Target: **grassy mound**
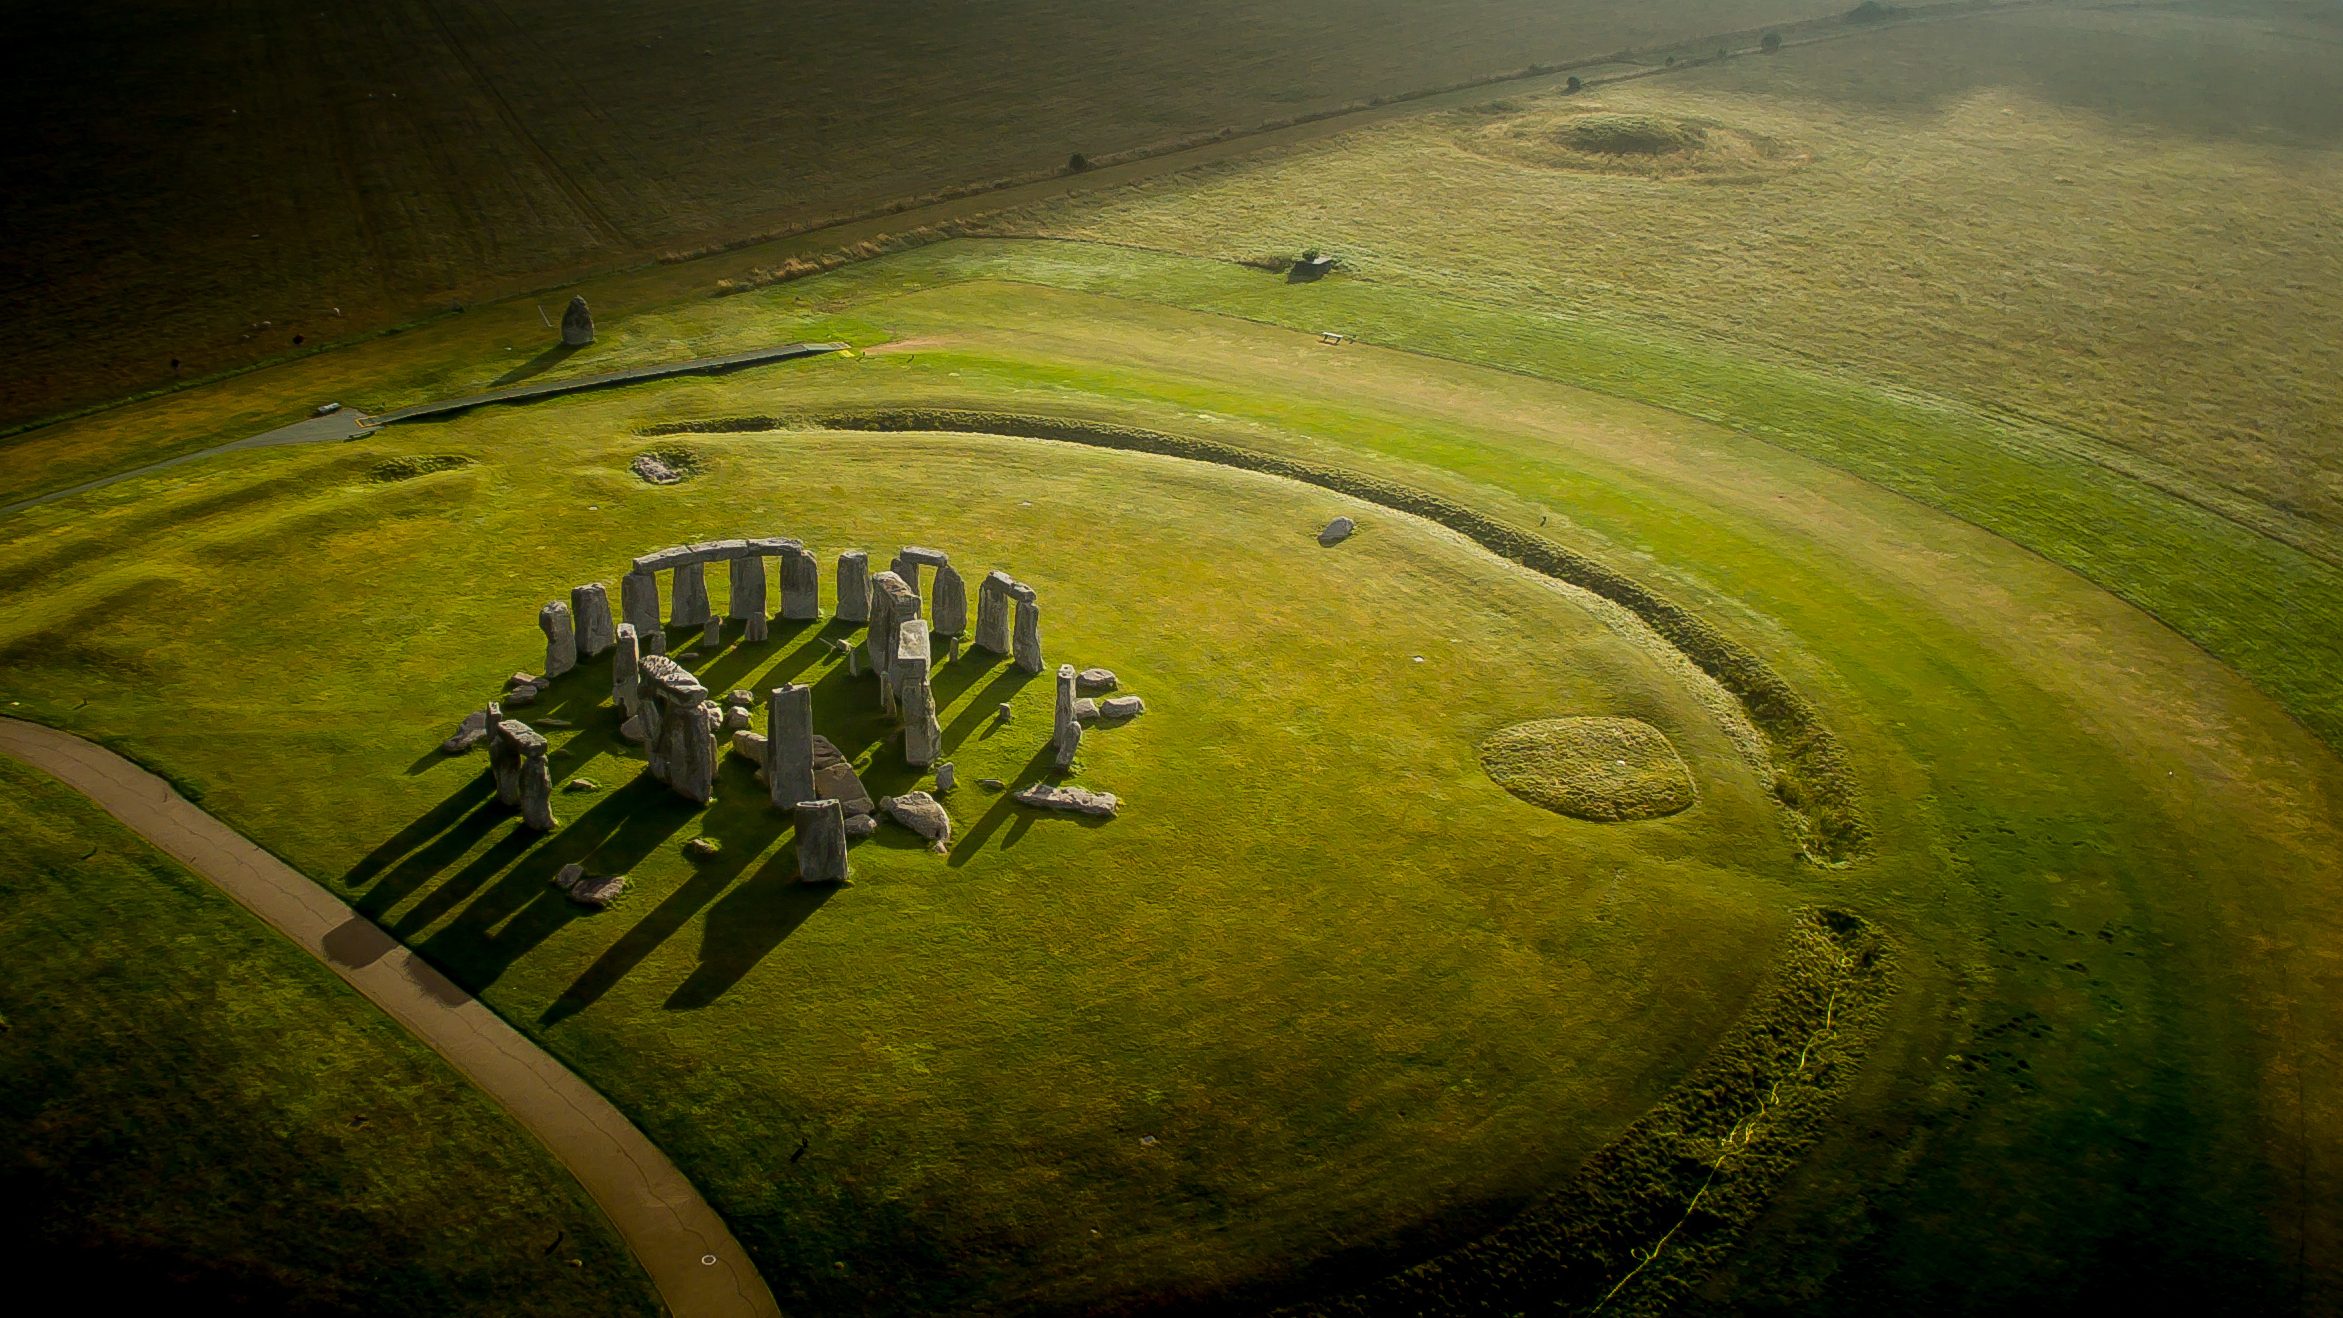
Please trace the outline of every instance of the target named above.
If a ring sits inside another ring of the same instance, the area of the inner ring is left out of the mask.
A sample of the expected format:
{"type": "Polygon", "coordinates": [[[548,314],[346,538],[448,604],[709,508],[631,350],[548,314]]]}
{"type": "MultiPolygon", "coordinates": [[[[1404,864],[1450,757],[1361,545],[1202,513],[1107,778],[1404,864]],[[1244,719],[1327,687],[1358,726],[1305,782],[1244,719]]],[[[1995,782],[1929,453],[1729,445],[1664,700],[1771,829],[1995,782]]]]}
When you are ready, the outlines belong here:
{"type": "Polygon", "coordinates": [[[458,469],[472,465],[472,459],[459,455],[436,454],[432,455],[408,455],[387,459],[373,466],[367,474],[372,482],[387,483],[408,480],[442,471],[458,469]]]}
{"type": "Polygon", "coordinates": [[[1465,139],[1468,149],[1514,163],[1559,170],[1719,182],[1754,182],[1807,164],[1811,156],[1782,142],[1708,119],[1653,112],[1606,111],[1595,105],[1536,107],[1480,123],[1465,139]]]}
{"type": "Polygon", "coordinates": [[[1480,745],[1482,765],[1494,781],[1525,801],[1574,818],[1609,822],[1657,818],[1677,813],[1692,805],[1696,795],[1690,774],[1663,733],[1640,720],[1615,717],[1570,717],[1522,723],[1501,730],[1480,745]]]}

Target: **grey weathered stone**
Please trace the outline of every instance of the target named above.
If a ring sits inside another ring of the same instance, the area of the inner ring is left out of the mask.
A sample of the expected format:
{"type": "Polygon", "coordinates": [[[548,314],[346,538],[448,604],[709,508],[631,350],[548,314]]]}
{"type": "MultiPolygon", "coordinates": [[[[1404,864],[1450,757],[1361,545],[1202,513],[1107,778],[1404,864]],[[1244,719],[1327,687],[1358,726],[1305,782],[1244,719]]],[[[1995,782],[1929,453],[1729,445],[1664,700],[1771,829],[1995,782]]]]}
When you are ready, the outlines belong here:
{"type": "Polygon", "coordinates": [[[595,658],[607,652],[615,642],[614,621],[606,587],[600,583],[591,583],[573,588],[570,597],[570,608],[575,629],[577,656],[581,659],[595,658]]]}
{"type": "Polygon", "coordinates": [[[1056,674],[1054,720],[1051,747],[1055,766],[1061,770],[1069,769],[1074,763],[1083,732],[1075,714],[1077,675],[1072,664],[1060,664],[1056,674]]]}
{"type": "Polygon", "coordinates": [[[546,638],[543,668],[547,678],[559,677],[575,668],[578,654],[576,635],[571,611],[567,603],[556,601],[545,604],[540,611],[538,623],[546,638]]]}
{"type": "Polygon", "coordinates": [[[892,714],[899,709],[896,689],[891,675],[903,625],[921,617],[920,601],[899,576],[891,571],[878,574],[873,580],[872,613],[867,640],[873,670],[880,678],[882,711],[892,714]]]}
{"type": "Polygon", "coordinates": [[[563,790],[570,793],[590,792],[603,790],[602,785],[596,780],[580,776],[572,779],[564,785],[563,790]]]}
{"type": "Polygon", "coordinates": [[[696,560],[677,565],[672,574],[671,624],[679,629],[701,627],[711,618],[711,606],[706,584],[704,563],[696,560]]]}
{"type": "Polygon", "coordinates": [[[794,803],[793,808],[800,883],[843,883],[849,876],[844,812],[838,800],[810,799],[794,803]]]}
{"type": "Polygon", "coordinates": [[[505,690],[509,692],[525,687],[537,687],[543,684],[540,678],[527,672],[517,671],[507,677],[504,684],[505,690]]]}
{"type": "Polygon", "coordinates": [[[944,808],[926,791],[914,791],[883,799],[878,802],[880,811],[928,841],[931,850],[940,853],[947,852],[952,833],[952,823],[944,808]]]}
{"type": "Polygon", "coordinates": [[[852,623],[868,622],[870,612],[870,590],[867,551],[856,549],[840,552],[836,568],[836,587],[837,593],[836,616],[841,621],[852,623]]]}
{"type": "Polygon", "coordinates": [[[957,663],[961,658],[963,642],[963,636],[955,634],[949,638],[948,647],[948,657],[951,662],[957,663]]]}
{"type": "Polygon", "coordinates": [[[745,728],[731,731],[729,739],[729,748],[733,754],[758,765],[761,771],[767,762],[769,741],[764,735],[745,728]]]}
{"type": "Polygon", "coordinates": [[[952,762],[943,762],[934,766],[935,789],[938,794],[947,793],[953,790],[956,784],[956,772],[952,762]]]}
{"type": "Polygon", "coordinates": [[[1331,546],[1337,544],[1350,537],[1355,529],[1354,520],[1347,516],[1338,516],[1330,521],[1319,534],[1318,541],[1323,546],[1331,546]]]}
{"type": "Polygon", "coordinates": [[[512,708],[518,708],[533,705],[538,699],[542,688],[532,685],[513,689],[506,694],[503,703],[512,708]]]}
{"type": "Polygon", "coordinates": [[[684,798],[703,805],[712,799],[717,752],[717,731],[721,717],[720,707],[708,699],[705,686],[670,658],[649,655],[642,660],[639,710],[644,723],[649,773],[684,798]]]}
{"type": "Polygon", "coordinates": [[[920,565],[898,554],[890,563],[888,570],[903,580],[912,593],[916,596],[922,593],[920,565]]]}
{"type": "Polygon", "coordinates": [[[968,604],[965,583],[960,574],[946,562],[937,566],[932,596],[932,629],[936,635],[952,638],[956,648],[959,637],[966,631],[968,623],[968,604]]]}
{"type": "Polygon", "coordinates": [[[490,773],[497,798],[505,806],[519,806],[522,801],[522,768],[532,746],[540,756],[545,748],[544,738],[519,721],[501,718],[488,725],[488,745],[490,773]]]}
{"type": "Polygon", "coordinates": [[[724,707],[721,717],[721,729],[726,734],[736,733],[753,726],[754,717],[750,709],[738,707],[724,707]]]}
{"type": "Polygon", "coordinates": [[[696,542],[686,547],[690,561],[703,564],[727,561],[750,553],[747,539],[730,539],[710,542],[696,542]]]}
{"type": "Polygon", "coordinates": [[[949,565],[949,556],[943,551],[928,547],[915,545],[904,547],[899,556],[900,560],[920,567],[941,568],[949,565]]]}
{"type": "Polygon", "coordinates": [[[545,740],[541,735],[531,733],[532,740],[523,744],[523,761],[519,771],[520,807],[524,826],[539,832],[551,832],[558,826],[558,821],[552,813],[551,800],[553,789],[545,740]]]}
{"type": "Polygon", "coordinates": [[[1080,671],[1076,678],[1078,690],[1086,695],[1115,690],[1118,684],[1118,679],[1113,671],[1100,667],[1091,667],[1080,671]]]}
{"type": "Polygon", "coordinates": [[[694,560],[694,550],[689,546],[672,546],[633,558],[630,567],[635,571],[654,575],[694,560]]]}
{"type": "Polygon", "coordinates": [[[596,909],[605,908],[627,888],[626,876],[593,877],[586,874],[582,865],[572,863],[561,868],[553,878],[552,884],[575,902],[596,909]]]}
{"type": "Polygon", "coordinates": [[[782,593],[781,618],[793,621],[813,620],[820,618],[818,561],[810,551],[794,542],[784,548],[780,556],[780,578],[782,593]]]}
{"type": "Polygon", "coordinates": [[[845,832],[847,837],[857,840],[867,838],[876,832],[877,822],[875,815],[866,814],[850,814],[845,817],[845,832]]]}
{"type": "Polygon", "coordinates": [[[487,738],[487,716],[485,711],[473,711],[464,717],[455,733],[441,743],[440,750],[450,756],[466,753],[483,743],[487,738]]]}
{"type": "Polygon", "coordinates": [[[1019,669],[1030,674],[1040,674],[1044,668],[1040,626],[1040,610],[1037,602],[1029,597],[1015,600],[1015,622],[1013,644],[1013,663],[1019,669]]]}
{"type": "Polygon", "coordinates": [[[700,640],[702,647],[711,650],[720,648],[723,642],[722,633],[722,618],[711,615],[704,623],[700,640]]]}
{"type": "Polygon", "coordinates": [[[1004,573],[994,569],[979,584],[976,628],[973,642],[978,648],[1006,656],[1011,650],[1012,604],[1008,591],[1014,581],[1004,573]]]}
{"type": "Polygon", "coordinates": [[[1099,715],[1099,704],[1095,698],[1083,697],[1074,701],[1074,715],[1077,721],[1086,723],[1096,720],[1099,715]]]}
{"type": "Polygon", "coordinates": [[[996,707],[995,719],[999,722],[1004,724],[1013,721],[1013,706],[1008,702],[1000,702],[996,707]]]}
{"type": "Polygon", "coordinates": [[[649,740],[648,721],[642,714],[635,714],[625,719],[620,726],[619,735],[631,744],[646,745],[649,740]]]}
{"type": "Polygon", "coordinates": [[[562,318],[561,337],[563,345],[574,348],[590,345],[594,342],[595,332],[591,313],[583,295],[575,295],[569,303],[562,318]]]}
{"type": "Polygon", "coordinates": [[[753,709],[756,702],[755,693],[745,688],[735,688],[724,693],[719,703],[729,708],[735,707],[753,709]]]}
{"type": "Polygon", "coordinates": [[[800,802],[821,798],[816,780],[810,685],[790,684],[770,689],[767,698],[767,737],[765,766],[771,805],[778,809],[788,810],[800,802]]]}
{"type": "Polygon", "coordinates": [[[1134,694],[1109,698],[1099,703],[1099,714],[1101,719],[1107,721],[1122,721],[1137,717],[1145,712],[1144,700],[1134,694]]]}
{"type": "Polygon", "coordinates": [[[657,577],[654,573],[638,569],[627,574],[621,581],[621,610],[623,622],[635,627],[640,654],[659,654],[665,652],[666,644],[662,624],[657,577]]]}
{"type": "Polygon", "coordinates": [[[728,589],[727,616],[730,620],[746,623],[756,635],[746,635],[744,639],[761,639],[768,612],[766,563],[762,557],[744,554],[727,561],[728,589]]]}
{"type": "Polygon", "coordinates": [[[630,622],[618,625],[612,652],[612,694],[614,703],[622,713],[632,717],[638,697],[639,671],[642,656],[637,627],[630,622]]]}
{"type": "Polygon", "coordinates": [[[898,650],[889,674],[894,685],[904,727],[905,760],[912,768],[923,768],[934,762],[941,749],[941,727],[930,681],[931,659],[928,626],[924,620],[916,618],[906,620],[898,630],[898,650]]]}
{"type": "Polygon", "coordinates": [[[1077,787],[1036,783],[1014,793],[1012,799],[1021,804],[1037,808],[1073,812],[1111,818],[1119,811],[1120,800],[1111,793],[1096,792],[1077,787]]]}
{"type": "Polygon", "coordinates": [[[876,808],[869,793],[850,762],[828,739],[817,734],[812,737],[812,760],[816,794],[821,797],[839,800],[849,816],[872,814],[876,808]]]}

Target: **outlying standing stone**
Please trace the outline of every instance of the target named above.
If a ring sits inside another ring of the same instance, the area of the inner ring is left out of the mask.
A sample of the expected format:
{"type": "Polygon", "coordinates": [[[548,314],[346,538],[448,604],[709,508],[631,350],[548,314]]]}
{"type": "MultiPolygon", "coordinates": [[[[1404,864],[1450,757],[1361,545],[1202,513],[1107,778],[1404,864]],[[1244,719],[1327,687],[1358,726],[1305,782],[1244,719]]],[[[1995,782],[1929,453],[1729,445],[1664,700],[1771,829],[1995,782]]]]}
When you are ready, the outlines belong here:
{"type": "Polygon", "coordinates": [[[1096,792],[1077,787],[1037,783],[1015,792],[1011,799],[1026,806],[1112,818],[1119,810],[1120,800],[1111,793],[1096,792]]]}
{"type": "Polygon", "coordinates": [[[591,583],[573,588],[569,602],[575,630],[577,656],[582,659],[598,657],[609,650],[615,641],[613,618],[606,588],[602,583],[591,583]]]}
{"type": "Polygon", "coordinates": [[[800,883],[841,883],[849,877],[845,819],[840,802],[827,799],[813,799],[796,802],[793,807],[800,883]]]}
{"type": "Polygon", "coordinates": [[[563,316],[561,330],[562,344],[572,348],[590,345],[594,342],[595,332],[592,317],[586,301],[582,295],[575,295],[570,301],[563,316]]]}
{"type": "Polygon", "coordinates": [[[548,603],[541,609],[538,622],[546,638],[544,672],[548,678],[559,677],[575,668],[577,660],[577,643],[571,611],[566,603],[556,601],[548,603]]]}
{"type": "Polygon", "coordinates": [[[1318,537],[1318,542],[1323,546],[1330,547],[1348,538],[1355,530],[1354,520],[1347,516],[1338,516],[1330,521],[1322,530],[1318,537]]]}
{"type": "Polygon", "coordinates": [[[883,799],[878,802],[881,811],[897,822],[929,841],[929,849],[940,854],[947,851],[952,833],[952,824],[943,807],[926,791],[915,791],[883,799]]]}

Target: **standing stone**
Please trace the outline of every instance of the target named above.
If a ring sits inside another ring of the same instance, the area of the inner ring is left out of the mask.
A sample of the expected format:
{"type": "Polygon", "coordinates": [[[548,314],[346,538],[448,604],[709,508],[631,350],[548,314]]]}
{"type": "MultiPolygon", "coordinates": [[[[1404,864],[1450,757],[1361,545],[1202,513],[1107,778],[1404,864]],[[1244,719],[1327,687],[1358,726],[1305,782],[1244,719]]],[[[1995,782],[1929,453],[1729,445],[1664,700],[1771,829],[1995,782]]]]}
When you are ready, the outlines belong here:
{"type": "Polygon", "coordinates": [[[872,612],[866,646],[873,670],[880,678],[882,712],[895,713],[898,706],[891,674],[895,656],[900,646],[899,634],[903,624],[920,618],[920,602],[899,576],[890,571],[873,577],[872,612]]]}
{"type": "Polygon", "coordinates": [[[701,627],[711,618],[711,607],[706,585],[704,563],[694,561],[677,565],[673,571],[672,625],[681,628],[701,627]]]}
{"type": "Polygon", "coordinates": [[[814,620],[820,618],[819,599],[819,567],[815,556],[801,545],[793,543],[785,547],[780,557],[780,575],[782,595],[781,618],[792,621],[814,620]]]}
{"type": "Polygon", "coordinates": [[[577,656],[582,659],[598,657],[608,651],[615,642],[613,619],[606,587],[599,582],[572,588],[570,606],[575,629],[577,656]]]}
{"type": "Polygon", "coordinates": [[[571,611],[566,603],[556,601],[547,603],[541,610],[538,621],[546,640],[543,673],[548,678],[559,677],[575,668],[577,660],[577,646],[571,611]]]}
{"type": "Polygon", "coordinates": [[[722,618],[712,615],[704,623],[701,640],[703,647],[712,651],[722,646],[722,618]]]}
{"type": "Polygon", "coordinates": [[[938,794],[950,793],[954,788],[956,783],[955,765],[951,762],[938,763],[934,768],[936,790],[938,794]]]}
{"type": "Polygon", "coordinates": [[[521,800],[521,773],[524,757],[523,738],[537,735],[518,720],[500,720],[491,724],[488,745],[489,767],[496,796],[500,804],[509,807],[519,806],[521,800]]]}
{"type": "Polygon", "coordinates": [[[856,549],[842,552],[838,557],[836,571],[837,604],[836,615],[841,622],[866,623],[870,617],[869,600],[870,590],[867,551],[856,549]]]}
{"type": "Polygon", "coordinates": [[[898,554],[890,563],[889,570],[902,579],[915,597],[921,593],[920,572],[919,563],[903,554],[898,554]]]}
{"type": "Polygon", "coordinates": [[[744,624],[743,640],[753,642],[766,640],[768,635],[765,559],[752,553],[729,560],[729,588],[727,617],[744,624]]]}
{"type": "Polygon", "coordinates": [[[524,826],[539,832],[551,832],[559,825],[552,812],[551,801],[553,786],[548,762],[547,745],[542,736],[532,732],[522,746],[523,761],[519,771],[519,802],[524,826]]]}
{"type": "Polygon", "coordinates": [[[685,799],[704,805],[712,799],[722,712],[698,680],[671,659],[663,656],[645,656],[640,669],[640,715],[644,724],[649,773],[685,799]]]}
{"type": "Polygon", "coordinates": [[[623,577],[621,583],[621,610],[624,622],[634,627],[642,655],[664,654],[666,646],[662,625],[657,577],[654,572],[636,569],[623,577]]]}
{"type": "Polygon", "coordinates": [[[1016,589],[1022,593],[1014,596],[1015,606],[1013,660],[1016,667],[1029,674],[1040,674],[1044,667],[1040,628],[1040,610],[1032,589],[1020,585],[1016,589]]]}
{"type": "Polygon", "coordinates": [[[931,662],[929,629],[926,622],[915,617],[905,622],[898,631],[898,649],[890,677],[895,686],[904,726],[905,759],[912,768],[925,768],[936,760],[941,750],[941,729],[930,681],[931,662]]]}
{"type": "Polygon", "coordinates": [[[636,711],[641,655],[639,638],[636,627],[631,623],[623,623],[618,626],[612,653],[612,695],[614,703],[625,717],[632,717],[636,711]]]}
{"type": "Polygon", "coordinates": [[[966,631],[968,622],[967,596],[964,580],[956,570],[947,563],[937,568],[932,601],[932,629],[935,634],[957,641],[966,631]]]}
{"type": "Polygon", "coordinates": [[[1009,590],[1016,583],[1004,573],[997,570],[988,573],[979,586],[978,611],[974,643],[978,648],[1002,655],[1010,654],[1011,647],[1011,601],[1009,590]]]}
{"type": "Polygon", "coordinates": [[[798,801],[793,808],[800,883],[843,883],[849,876],[844,815],[840,801],[826,799],[798,801]]]}
{"type": "Polygon", "coordinates": [[[1077,677],[1075,668],[1070,664],[1061,664],[1057,671],[1054,733],[1052,743],[1055,767],[1061,771],[1070,769],[1075,761],[1083,731],[1075,712],[1077,677]]]}
{"type": "Polygon", "coordinates": [[[590,345],[594,342],[595,334],[592,317],[586,301],[581,294],[572,298],[565,311],[561,325],[562,344],[574,348],[590,345]]]}
{"type": "Polygon", "coordinates": [[[765,768],[773,807],[786,810],[817,798],[814,779],[811,686],[791,683],[769,691],[765,768]]]}

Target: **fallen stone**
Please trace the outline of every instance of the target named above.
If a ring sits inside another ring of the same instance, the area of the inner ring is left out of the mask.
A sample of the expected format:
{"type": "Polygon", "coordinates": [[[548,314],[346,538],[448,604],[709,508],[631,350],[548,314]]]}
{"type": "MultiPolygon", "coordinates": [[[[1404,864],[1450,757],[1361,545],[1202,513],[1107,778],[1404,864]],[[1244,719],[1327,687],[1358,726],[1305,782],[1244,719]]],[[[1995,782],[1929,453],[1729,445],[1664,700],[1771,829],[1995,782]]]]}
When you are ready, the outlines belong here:
{"type": "Polygon", "coordinates": [[[1037,783],[1015,793],[1012,798],[1020,804],[1036,808],[1076,813],[1109,818],[1115,817],[1119,810],[1120,800],[1111,793],[1095,792],[1077,787],[1063,787],[1037,783]]]}
{"type": "Polygon", "coordinates": [[[1074,716],[1078,721],[1085,722],[1095,721],[1099,716],[1099,702],[1093,698],[1084,697],[1075,700],[1073,710],[1074,716]]]}
{"type": "Polygon", "coordinates": [[[752,711],[746,708],[732,707],[726,709],[722,717],[721,731],[726,734],[734,734],[753,727],[754,716],[752,711]]]}
{"type": "Polygon", "coordinates": [[[455,733],[443,741],[440,748],[445,755],[456,755],[466,753],[482,744],[487,738],[487,711],[475,710],[464,717],[455,733]]]}
{"type": "Polygon", "coordinates": [[[720,854],[723,848],[719,839],[702,835],[691,839],[684,844],[682,849],[686,855],[696,859],[707,859],[720,854]]]}
{"type": "Polygon", "coordinates": [[[552,884],[579,904],[598,909],[605,908],[627,888],[627,879],[623,876],[589,877],[580,864],[572,863],[562,867],[552,879],[552,884]]]}
{"type": "Polygon", "coordinates": [[[564,791],[574,793],[599,791],[604,789],[598,781],[583,777],[575,777],[564,785],[564,791]]]}
{"type": "Polygon", "coordinates": [[[518,689],[522,687],[533,687],[539,684],[539,680],[535,675],[525,672],[515,672],[506,679],[505,688],[509,691],[518,689]]]}
{"type": "Polygon", "coordinates": [[[877,820],[872,814],[853,814],[845,817],[844,830],[847,837],[857,840],[867,838],[875,833],[877,828],[877,820]]]}
{"type": "Polygon", "coordinates": [[[878,804],[880,809],[897,822],[928,841],[930,850],[939,853],[947,852],[953,826],[943,807],[927,792],[915,791],[881,799],[878,804]]]}
{"type": "Polygon", "coordinates": [[[766,735],[745,729],[731,731],[729,746],[732,752],[759,765],[761,769],[765,762],[767,742],[766,735]]]}
{"type": "Polygon", "coordinates": [[[684,478],[683,474],[650,454],[642,454],[633,459],[630,468],[640,479],[655,485],[669,485],[680,483],[684,478]]]}
{"type": "Polygon", "coordinates": [[[533,686],[522,686],[507,693],[503,703],[509,708],[518,708],[532,705],[538,700],[540,688],[533,686]]]}
{"type": "Polygon", "coordinates": [[[1328,523],[1319,534],[1318,541],[1322,546],[1333,546],[1350,537],[1355,530],[1354,520],[1347,516],[1338,516],[1328,523]]]}
{"type": "Polygon", "coordinates": [[[1119,721],[1134,718],[1145,712],[1144,700],[1134,694],[1109,698],[1099,704],[1099,713],[1102,720],[1119,721]]]}
{"type": "Polygon", "coordinates": [[[852,765],[826,737],[810,735],[810,755],[816,797],[839,800],[847,815],[872,815],[876,808],[870,795],[852,765]]]}
{"type": "Polygon", "coordinates": [[[1080,671],[1076,676],[1077,689],[1084,693],[1093,694],[1116,690],[1119,681],[1113,671],[1100,667],[1092,667],[1080,671]]]}
{"type": "Polygon", "coordinates": [[[753,708],[755,701],[753,693],[746,689],[736,688],[727,692],[721,699],[721,703],[727,707],[753,708]]]}
{"type": "Polygon", "coordinates": [[[990,777],[979,779],[979,786],[992,791],[998,791],[1005,790],[1006,785],[1002,780],[990,777]]]}

